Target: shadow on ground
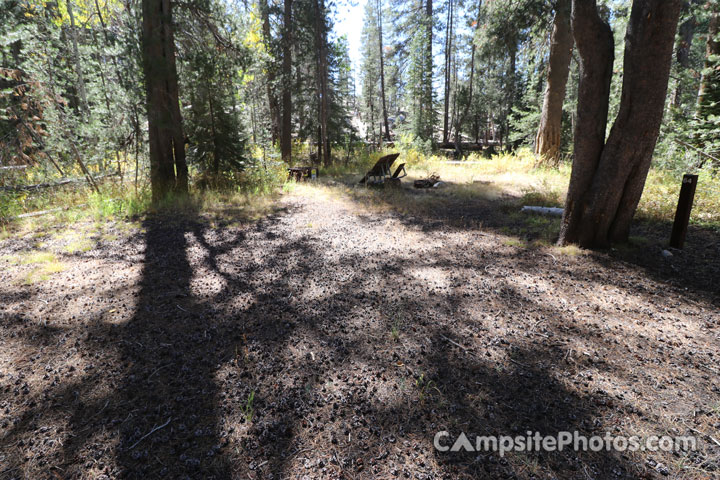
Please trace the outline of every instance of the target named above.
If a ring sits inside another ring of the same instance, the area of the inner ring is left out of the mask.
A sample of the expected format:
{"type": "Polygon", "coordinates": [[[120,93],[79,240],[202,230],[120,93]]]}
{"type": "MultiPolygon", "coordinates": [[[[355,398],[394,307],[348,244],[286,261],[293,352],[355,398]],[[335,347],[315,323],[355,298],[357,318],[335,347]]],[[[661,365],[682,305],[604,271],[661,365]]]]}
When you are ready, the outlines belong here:
{"type": "MultiPolygon", "coordinates": [[[[502,250],[489,254],[472,244],[460,259],[452,249],[435,251],[430,258],[375,251],[372,242],[380,231],[332,214],[333,230],[321,234],[311,228],[302,205],[238,227],[212,230],[200,216],[189,212],[181,218],[153,217],[144,221],[144,258],[137,290],[126,294],[135,300],[133,314],[122,322],[93,321],[67,325],[76,350],[96,364],[75,381],[60,379],[31,402],[18,402],[23,412],[3,430],[0,446],[4,461],[0,476],[7,478],[59,475],[64,478],[277,478],[651,478],[647,465],[618,452],[527,452],[500,457],[490,452],[442,453],[433,448],[434,433],[445,430],[452,435],[524,435],[529,431],[552,435],[564,430],[598,435],[613,428],[613,418],[637,414],[637,408],[619,396],[584,385],[583,371],[593,368],[605,375],[632,376],[599,356],[578,359],[570,355],[569,341],[583,341],[589,350],[603,351],[604,339],[583,330],[570,311],[560,311],[507,280],[511,263],[513,274],[535,275],[536,266],[502,250]],[[61,425],[62,448],[39,464],[31,441],[44,424],[61,425]],[[474,283],[448,281],[437,289],[419,275],[425,272],[486,272],[474,283]],[[566,333],[563,338],[531,335],[541,321],[566,333]]],[[[429,215],[431,221],[477,218],[485,228],[502,229],[502,213],[483,215],[495,202],[473,207],[468,199],[464,213],[447,204],[429,215]]],[[[43,351],[51,351],[59,332],[7,324],[23,343],[43,351]]],[[[429,218],[406,216],[407,225],[424,224],[429,218]]]]}
{"type": "MultiPolygon", "coordinates": [[[[557,199],[547,199],[531,192],[521,195],[509,193],[491,182],[476,181],[469,184],[447,182],[439,189],[414,189],[409,181],[400,188],[368,188],[356,186],[348,176],[340,183],[329,182],[330,188],[338,187],[354,201],[364,205],[389,209],[399,215],[405,224],[419,228],[424,232],[441,231],[448,228],[465,229],[480,229],[502,235],[512,236],[527,244],[553,245],[557,240],[560,227],[560,218],[527,214],[520,212],[523,205],[548,206],[558,207],[557,199]]],[[[696,226],[690,226],[684,250],[669,249],[668,244],[673,222],[638,220],[633,225],[630,243],[593,255],[596,260],[608,266],[618,259],[637,265],[651,278],[682,290],[692,290],[720,306],[720,231],[696,226]]]]}

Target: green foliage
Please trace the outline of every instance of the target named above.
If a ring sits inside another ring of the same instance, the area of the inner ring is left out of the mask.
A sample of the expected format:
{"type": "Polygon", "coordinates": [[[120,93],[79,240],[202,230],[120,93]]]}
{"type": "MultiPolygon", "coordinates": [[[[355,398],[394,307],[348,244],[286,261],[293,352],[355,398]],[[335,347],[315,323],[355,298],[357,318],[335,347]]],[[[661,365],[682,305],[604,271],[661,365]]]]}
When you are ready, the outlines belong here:
{"type": "Polygon", "coordinates": [[[151,199],[148,190],[143,190],[137,195],[129,188],[116,187],[110,190],[104,189],[100,194],[93,192],[88,198],[88,203],[90,208],[88,211],[96,220],[134,217],[144,213],[149,210],[151,203],[151,199]]]}
{"type": "MultiPolygon", "coordinates": [[[[292,98],[292,164],[313,164],[318,142],[320,60],[328,62],[328,134],[336,165],[323,167],[328,174],[364,170],[382,153],[365,151],[355,128],[370,142],[379,143],[382,118],[379,63],[383,58],[387,109],[395,144],[410,164],[429,171],[439,165],[432,155],[442,95],[434,54],[448,53],[451,84],[448,89],[451,130],[458,121],[462,140],[488,140],[495,144],[532,145],[538,127],[546,72],[552,3],[540,0],[497,0],[479,3],[457,2],[451,44],[441,49],[449,2],[433,1],[433,16],[427,16],[428,2],[374,1],[366,2],[358,86],[351,69],[349,40],[343,35],[327,35],[327,58],[321,58],[319,32],[330,32],[340,7],[332,2],[294,0],[292,15],[292,68],[290,79],[281,79],[283,14],[280,2],[239,3],[206,0],[177,4],[174,15],[181,106],[192,187],[219,189],[230,195],[262,196],[286,187],[286,165],[280,161],[271,116],[271,100],[278,102],[289,81],[292,98]],[[470,79],[472,45],[476,45],[472,86],[470,79]],[[379,38],[382,25],[384,47],[381,56],[379,38]]],[[[145,129],[145,94],[140,65],[141,8],[138,2],[71,0],[67,3],[8,0],[0,4],[0,165],[29,165],[25,170],[0,171],[0,186],[27,185],[57,181],[61,178],[83,178],[81,163],[95,177],[122,172],[122,186],[102,182],[100,195],[85,187],[18,193],[0,192],[0,222],[37,210],[87,205],[83,214],[102,219],[137,215],[148,210],[148,147],[145,129]]],[[[695,28],[687,62],[674,61],[666,115],[655,157],[656,172],[700,171],[706,184],[713,185],[717,165],[678,143],[676,138],[716,156],[720,153],[720,57],[704,57],[710,10],[690,1],[681,22],[692,21],[695,28]],[[702,74],[708,81],[702,105],[695,104],[702,74]]],[[[608,0],[600,2],[603,15],[613,26],[616,50],[609,122],[613,121],[621,96],[624,40],[630,1],[608,0]]],[[[563,119],[563,146],[572,153],[572,118],[576,106],[578,67],[573,61],[563,119]]],[[[651,216],[667,215],[671,191],[648,184],[654,200],[640,207],[651,216]]],[[[701,214],[714,221],[706,209],[716,204],[701,192],[701,214]]],[[[499,168],[503,160],[488,160],[488,164],[499,168]]],[[[81,215],[75,208],[62,215],[81,215]]]]}
{"type": "Polygon", "coordinates": [[[243,409],[243,413],[245,417],[246,422],[251,423],[254,416],[254,405],[255,391],[253,390],[250,394],[243,409]]]}
{"type": "Polygon", "coordinates": [[[263,164],[259,163],[254,163],[245,170],[243,176],[238,182],[238,191],[257,195],[262,194],[267,194],[273,192],[284,185],[287,180],[287,167],[283,162],[277,161],[268,161],[263,164]]]}

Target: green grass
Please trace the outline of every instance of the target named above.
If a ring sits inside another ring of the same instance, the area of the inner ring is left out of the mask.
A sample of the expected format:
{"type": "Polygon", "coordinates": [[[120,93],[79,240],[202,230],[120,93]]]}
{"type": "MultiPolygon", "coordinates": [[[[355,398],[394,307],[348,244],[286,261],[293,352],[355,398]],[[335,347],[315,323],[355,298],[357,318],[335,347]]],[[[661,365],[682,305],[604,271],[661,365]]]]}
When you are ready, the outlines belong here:
{"type": "Polygon", "coordinates": [[[442,393],[438,388],[433,380],[426,379],[424,373],[421,373],[419,377],[415,380],[415,384],[418,391],[418,399],[421,404],[424,404],[426,399],[430,397],[435,393],[438,393],[442,397],[442,393]]]}
{"type": "Polygon", "coordinates": [[[569,245],[561,247],[555,247],[553,250],[557,253],[566,256],[575,257],[583,254],[585,251],[579,247],[575,245],[569,245]]]}
{"type": "Polygon", "coordinates": [[[522,248],[526,246],[525,242],[519,239],[515,238],[510,238],[503,240],[503,244],[507,246],[514,247],[522,248]]]}
{"type": "Polygon", "coordinates": [[[19,265],[20,263],[20,259],[18,256],[12,255],[2,255],[4,256],[0,256],[0,262],[6,262],[11,264],[12,265],[19,265]]]}
{"type": "Polygon", "coordinates": [[[0,262],[7,262],[14,266],[32,266],[30,270],[23,273],[19,281],[26,285],[30,285],[47,280],[54,274],[66,270],[66,265],[58,260],[54,253],[46,251],[34,251],[32,252],[16,255],[5,255],[0,258],[0,262]]]}
{"type": "Polygon", "coordinates": [[[65,246],[65,251],[70,254],[86,252],[92,250],[93,246],[92,242],[86,239],[78,239],[72,241],[65,246]]]}
{"type": "Polygon", "coordinates": [[[20,260],[20,263],[25,265],[30,264],[46,263],[50,263],[57,262],[57,258],[52,252],[42,251],[37,251],[39,252],[34,252],[23,255],[20,260]]]}
{"type": "Polygon", "coordinates": [[[243,409],[244,415],[247,423],[251,423],[254,416],[254,405],[255,391],[253,390],[250,394],[243,409]]]}
{"type": "Polygon", "coordinates": [[[51,275],[64,271],[66,268],[65,264],[53,259],[39,265],[28,272],[23,276],[22,283],[26,285],[31,285],[48,280],[51,275]]]}
{"type": "Polygon", "coordinates": [[[392,340],[396,342],[399,341],[400,333],[400,326],[399,321],[396,320],[393,324],[391,328],[390,335],[392,340]]]}
{"type": "MultiPolygon", "coordinates": [[[[320,168],[320,181],[311,185],[330,187],[331,195],[341,194],[348,197],[357,204],[384,209],[392,208],[408,214],[432,213],[441,198],[450,198],[458,202],[495,201],[510,216],[522,205],[562,207],[571,171],[568,162],[554,168],[539,166],[531,150],[521,149],[514,154],[501,153],[488,159],[479,154],[471,154],[461,163],[449,163],[446,157],[439,155],[427,155],[408,142],[400,142],[397,148],[377,152],[359,151],[346,161],[345,157],[334,165],[320,168]],[[405,183],[437,173],[447,186],[427,195],[393,191],[347,187],[382,156],[399,150],[402,154],[398,162],[405,163],[409,175],[405,183]],[[339,185],[332,179],[340,179],[347,185],[339,185]]],[[[91,192],[85,184],[69,190],[45,191],[37,195],[3,193],[0,199],[0,241],[19,234],[41,237],[61,223],[68,227],[77,222],[86,220],[123,222],[149,213],[161,211],[173,214],[209,215],[216,225],[224,226],[259,219],[276,208],[278,194],[294,194],[304,186],[287,180],[285,165],[267,151],[263,162],[261,149],[251,152],[258,163],[233,176],[234,187],[219,191],[194,191],[189,197],[168,199],[158,205],[151,205],[149,188],[141,188],[137,195],[132,183],[119,184],[108,182],[101,185],[101,194],[91,192]],[[62,209],[43,216],[16,220],[9,219],[23,213],[58,208],[62,209]]],[[[673,220],[682,177],[678,172],[654,168],[650,171],[636,217],[648,221],[669,222],[673,220]]],[[[691,220],[692,224],[720,230],[720,177],[713,177],[708,169],[699,172],[699,181],[691,220]]],[[[558,221],[528,215],[523,219],[512,217],[513,224],[506,233],[510,235],[533,238],[544,243],[553,243],[558,231],[558,221]]],[[[304,146],[296,145],[296,164],[305,164],[308,152],[304,146]]],[[[85,251],[87,244],[68,244],[68,252],[85,251]]]]}

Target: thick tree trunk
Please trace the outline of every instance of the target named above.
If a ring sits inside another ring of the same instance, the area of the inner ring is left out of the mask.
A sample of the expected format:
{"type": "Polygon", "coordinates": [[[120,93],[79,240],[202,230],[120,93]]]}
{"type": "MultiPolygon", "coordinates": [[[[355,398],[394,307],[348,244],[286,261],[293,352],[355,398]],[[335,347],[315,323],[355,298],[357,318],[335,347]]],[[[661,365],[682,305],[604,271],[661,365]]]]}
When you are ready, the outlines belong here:
{"type": "Polygon", "coordinates": [[[628,25],[624,58],[624,72],[622,93],[619,112],[606,143],[603,140],[607,113],[609,85],[612,65],[612,37],[609,27],[599,18],[594,0],[574,0],[572,17],[575,39],[581,59],[581,79],[578,100],[578,122],[575,133],[576,145],[575,158],[559,243],[577,243],[585,247],[605,247],[614,242],[627,240],[631,223],[642,193],[660,128],[668,84],[672,52],[681,4],[680,0],[634,0],[628,25]]]}
{"type": "Polygon", "coordinates": [[[292,66],[292,0],[284,0],[283,29],[282,47],[283,51],[282,68],[282,77],[283,81],[282,92],[282,116],[281,139],[280,143],[282,160],[290,163],[292,151],[291,131],[292,127],[292,92],[291,94],[292,82],[291,74],[292,66]]]}
{"type": "MultiPolygon", "coordinates": [[[[270,117],[271,142],[274,144],[280,139],[280,106],[279,101],[274,89],[276,82],[276,71],[274,65],[267,65],[267,80],[266,89],[268,101],[268,106],[270,117]]],[[[263,0],[260,5],[260,9],[263,25],[263,36],[265,44],[269,47],[272,39],[271,34],[269,12],[269,8],[267,0],[263,0]]]]}
{"type": "Polygon", "coordinates": [[[386,102],[385,84],[384,63],[383,27],[382,4],[381,0],[377,0],[378,33],[379,43],[380,80],[381,82],[381,95],[383,115],[383,119],[385,131],[385,137],[387,141],[390,141],[390,136],[388,116],[386,102]]]}
{"type": "Polygon", "coordinates": [[[498,126],[501,134],[500,139],[500,149],[503,150],[503,140],[510,132],[510,117],[512,113],[512,107],[516,104],[517,96],[517,43],[512,43],[508,45],[508,60],[506,102],[506,109],[504,117],[504,122],[498,126]]]}
{"type": "Polygon", "coordinates": [[[552,164],[556,164],[560,155],[563,105],[565,96],[573,45],[573,40],[570,22],[571,6],[571,0],[558,0],[555,7],[556,11],[551,39],[551,44],[546,86],[540,124],[536,137],[535,152],[542,160],[552,164]]]}
{"type": "Polygon", "coordinates": [[[579,54],[579,76],[577,118],[574,134],[574,157],[570,182],[560,234],[560,243],[573,243],[578,241],[583,226],[581,222],[584,208],[584,196],[592,184],[594,175],[599,163],[605,139],[614,53],[614,41],[611,29],[599,16],[595,0],[572,0],[572,25],[575,43],[579,54]]]}
{"type": "Polygon", "coordinates": [[[171,192],[183,194],[188,192],[188,175],[185,154],[184,136],[179,105],[179,94],[175,56],[171,4],[170,0],[143,0],[143,34],[142,43],[147,102],[151,173],[152,198],[155,203],[171,192]]]}

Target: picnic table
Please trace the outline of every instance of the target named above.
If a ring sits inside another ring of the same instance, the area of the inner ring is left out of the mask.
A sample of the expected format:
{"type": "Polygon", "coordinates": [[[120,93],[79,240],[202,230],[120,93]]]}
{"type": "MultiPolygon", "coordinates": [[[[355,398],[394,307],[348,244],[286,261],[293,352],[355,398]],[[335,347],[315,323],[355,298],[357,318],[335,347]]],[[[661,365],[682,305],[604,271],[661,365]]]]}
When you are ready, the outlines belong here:
{"type": "Polygon", "coordinates": [[[314,179],[319,175],[319,171],[318,167],[308,166],[300,166],[296,167],[288,167],[288,179],[294,179],[297,181],[301,181],[305,180],[314,179]]]}
{"type": "Polygon", "coordinates": [[[376,163],[365,175],[359,182],[361,184],[382,184],[387,180],[397,180],[399,183],[399,179],[407,175],[405,168],[405,163],[400,164],[393,174],[391,169],[394,162],[399,156],[399,153],[395,153],[381,157],[376,163]]]}

